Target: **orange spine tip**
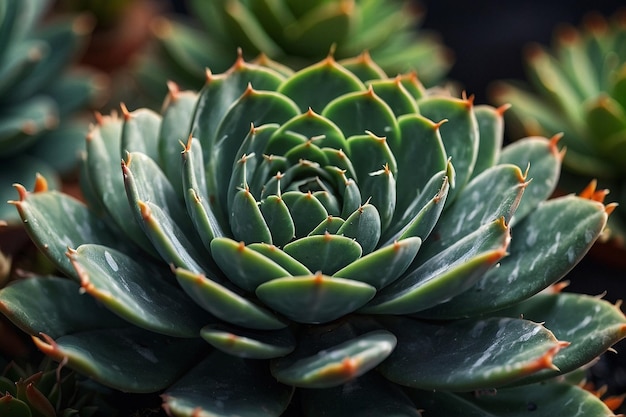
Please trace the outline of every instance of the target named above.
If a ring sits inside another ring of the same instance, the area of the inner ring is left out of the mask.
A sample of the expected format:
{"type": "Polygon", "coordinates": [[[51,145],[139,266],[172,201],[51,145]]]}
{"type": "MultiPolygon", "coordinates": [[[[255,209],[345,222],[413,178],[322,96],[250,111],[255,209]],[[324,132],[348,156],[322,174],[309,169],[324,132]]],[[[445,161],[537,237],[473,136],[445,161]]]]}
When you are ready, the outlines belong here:
{"type": "Polygon", "coordinates": [[[177,99],[180,92],[179,85],[174,82],[170,80],[168,82],[167,80],[167,85],[169,96],[171,99],[175,101],[177,99]]]}
{"type": "Polygon", "coordinates": [[[589,183],[579,194],[580,197],[587,199],[591,199],[596,190],[597,185],[597,181],[596,179],[592,179],[589,183]]]}
{"type": "MultiPolygon", "coordinates": [[[[28,192],[24,186],[20,184],[13,184],[13,186],[16,190],[18,193],[20,202],[24,201],[27,197],[28,196],[28,192]]],[[[13,204],[17,204],[16,203],[15,201],[9,201],[9,203],[13,204]]]]}
{"type": "Polygon", "coordinates": [[[509,103],[506,103],[496,108],[495,111],[500,117],[502,117],[506,111],[510,109],[513,106],[509,103]]]}
{"type": "Polygon", "coordinates": [[[35,193],[48,191],[48,184],[46,179],[39,173],[37,173],[36,176],[35,183],[33,191],[35,193]]]}
{"type": "Polygon", "coordinates": [[[618,203],[612,203],[605,205],[605,212],[607,215],[611,215],[616,208],[618,207],[618,203]]]}
{"type": "Polygon", "coordinates": [[[120,106],[122,113],[123,116],[126,121],[130,120],[132,116],[131,115],[126,106],[124,102],[120,103],[120,106]]]}
{"type": "Polygon", "coordinates": [[[433,126],[434,130],[439,130],[441,126],[449,121],[449,119],[443,119],[438,122],[433,122],[433,126]]]}
{"type": "Polygon", "coordinates": [[[151,218],[151,211],[150,207],[146,203],[142,201],[138,201],[137,204],[140,210],[141,215],[143,219],[147,221],[151,218]]]}
{"type": "Polygon", "coordinates": [[[94,117],[97,125],[102,125],[103,123],[103,116],[99,111],[95,111],[94,113],[94,117]]]}

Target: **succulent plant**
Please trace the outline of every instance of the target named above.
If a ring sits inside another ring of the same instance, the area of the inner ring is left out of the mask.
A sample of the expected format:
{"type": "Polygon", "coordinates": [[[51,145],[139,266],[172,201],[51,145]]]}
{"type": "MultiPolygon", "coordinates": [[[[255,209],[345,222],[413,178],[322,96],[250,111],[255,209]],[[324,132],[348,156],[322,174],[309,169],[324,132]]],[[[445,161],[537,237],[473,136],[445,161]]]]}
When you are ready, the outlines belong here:
{"type": "MultiPolygon", "coordinates": [[[[0,2],[0,191],[0,200],[5,201],[12,196],[11,183],[31,181],[37,171],[49,178],[51,186],[59,182],[58,174],[68,174],[78,166],[77,150],[84,145],[84,130],[89,123],[72,119],[76,111],[92,101],[103,92],[103,76],[85,69],[68,71],[69,67],[90,34],[92,23],[86,15],[60,17],[43,21],[44,14],[53,1],[46,0],[8,0],[0,2]]],[[[0,219],[11,223],[19,220],[14,211],[4,206],[0,210],[0,219]]]]}
{"type": "Polygon", "coordinates": [[[252,59],[261,53],[290,66],[300,68],[318,61],[327,55],[331,47],[335,47],[334,56],[340,58],[352,57],[367,49],[379,65],[388,73],[393,75],[416,69],[422,82],[428,85],[437,83],[451,66],[451,54],[441,43],[434,34],[424,30],[417,31],[424,13],[416,1],[396,0],[318,0],[305,2],[289,0],[270,1],[230,0],[193,0],[189,3],[190,13],[201,25],[194,25],[180,19],[160,18],[154,26],[157,53],[150,56],[139,67],[139,83],[147,86],[147,93],[159,92],[155,100],[161,100],[165,93],[165,81],[173,79],[183,88],[199,89],[203,85],[205,68],[218,72],[226,70],[235,59],[237,48],[243,48],[246,58],[252,59]]]}
{"type": "Polygon", "coordinates": [[[595,297],[561,292],[555,284],[579,261],[600,234],[614,205],[603,205],[604,191],[586,190],[588,198],[572,195],[546,201],[558,180],[561,157],[556,138],[529,137],[501,149],[504,108],[474,105],[471,99],[429,93],[412,73],[390,79],[367,55],[341,61],[330,57],[296,72],[277,72],[274,62],[246,63],[241,56],[225,74],[209,74],[201,92],[181,91],[172,83],[161,114],[145,109],[99,117],[89,134],[81,178],[87,205],[57,191],[48,191],[40,177],[33,193],[18,185],[19,200],[13,202],[35,244],[68,276],[21,280],[0,291],[0,310],[29,335],[45,354],[104,384],[128,392],[162,392],[166,411],[174,416],[383,415],[473,415],[516,416],[531,409],[542,415],[613,416],[601,401],[563,376],[591,362],[626,334],[626,319],[618,307],[595,297]]]}
{"type": "MultiPolygon", "coordinates": [[[[564,24],[556,33],[552,50],[534,43],[528,47],[525,59],[530,86],[520,82],[500,82],[494,85],[492,97],[495,102],[512,104],[512,110],[507,113],[511,118],[511,125],[528,134],[551,135],[557,132],[563,132],[563,142],[567,148],[564,163],[564,173],[561,185],[565,191],[570,191],[593,178],[598,178],[602,187],[609,187],[615,199],[623,206],[626,202],[626,53],[626,14],[617,14],[609,22],[598,14],[590,14],[580,29],[564,24]]],[[[626,232],[625,215],[621,207],[609,221],[609,227],[622,242],[626,232]]]]}

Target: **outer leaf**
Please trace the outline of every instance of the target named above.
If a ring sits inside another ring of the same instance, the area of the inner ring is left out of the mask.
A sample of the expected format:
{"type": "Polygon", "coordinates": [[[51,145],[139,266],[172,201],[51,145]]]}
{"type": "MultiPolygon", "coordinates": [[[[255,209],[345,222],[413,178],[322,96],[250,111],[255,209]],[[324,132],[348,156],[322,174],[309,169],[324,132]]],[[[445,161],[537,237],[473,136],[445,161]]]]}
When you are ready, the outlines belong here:
{"type": "Polygon", "coordinates": [[[292,352],[295,347],[295,339],[289,330],[285,329],[273,332],[263,331],[262,332],[243,329],[230,326],[217,324],[204,327],[201,332],[201,337],[215,347],[230,355],[243,358],[260,359],[269,359],[284,356],[292,352]]]}
{"type": "Polygon", "coordinates": [[[255,199],[248,189],[243,189],[236,192],[233,202],[232,214],[229,216],[231,228],[234,238],[243,241],[248,244],[261,242],[268,243],[272,243],[272,238],[270,230],[255,199]]]}
{"type": "Polygon", "coordinates": [[[262,284],[256,290],[257,296],[267,305],[294,321],[302,323],[324,323],[334,320],[358,309],[373,297],[376,291],[374,287],[367,284],[352,280],[325,276],[321,274],[280,278],[262,284]]]}
{"type": "Polygon", "coordinates": [[[406,314],[415,313],[443,302],[453,296],[461,293],[466,290],[500,259],[504,256],[510,239],[509,230],[502,220],[497,220],[479,229],[438,254],[382,290],[370,304],[361,310],[362,312],[380,314],[406,314]]]}
{"type": "Polygon", "coordinates": [[[424,316],[442,318],[465,317],[505,307],[526,299],[559,280],[584,256],[596,240],[606,225],[607,215],[602,204],[573,196],[569,196],[543,202],[535,211],[514,228],[512,240],[508,256],[501,261],[499,266],[490,270],[469,290],[445,303],[435,307],[429,311],[423,312],[424,316]],[[545,224],[550,224],[551,228],[546,228],[545,224]]]}
{"type": "MultiPolygon", "coordinates": [[[[472,176],[474,177],[483,171],[497,163],[502,146],[504,133],[504,121],[502,113],[506,110],[506,106],[498,109],[485,105],[475,106],[474,112],[477,120],[479,132],[479,149],[476,162],[472,176]]],[[[520,168],[525,169],[525,167],[520,168]]]]}
{"type": "Polygon", "coordinates": [[[369,371],[387,358],[396,345],[396,336],[386,331],[382,330],[370,332],[319,352],[303,359],[296,355],[297,360],[288,357],[274,361],[272,365],[272,374],[280,381],[290,385],[308,388],[326,388],[336,386],[347,382],[369,371]]]}
{"type": "Polygon", "coordinates": [[[439,325],[403,318],[389,318],[384,320],[387,328],[397,336],[398,344],[391,356],[378,368],[386,378],[398,384],[423,389],[432,389],[450,391],[466,391],[498,387],[552,366],[552,358],[563,345],[543,325],[520,319],[496,318],[468,320],[439,325]]]}
{"type": "Polygon", "coordinates": [[[206,343],[199,339],[172,338],[136,328],[118,328],[120,329],[91,330],[59,337],[55,340],[43,334],[38,338],[33,338],[38,348],[57,361],[66,361],[69,367],[105,385],[129,392],[152,392],[164,389],[175,382],[182,370],[189,369],[206,350],[206,343]],[[182,356],[179,352],[186,352],[182,356]]]}
{"type": "Polygon", "coordinates": [[[560,383],[550,383],[546,384],[535,384],[517,388],[499,389],[494,395],[464,394],[459,394],[442,391],[422,391],[412,390],[408,393],[417,406],[434,415],[444,415],[450,417],[525,417],[529,415],[536,414],[543,416],[564,415],[575,417],[585,417],[589,416],[604,417],[613,417],[614,415],[600,399],[588,391],[577,386],[560,383]]]}
{"type": "Polygon", "coordinates": [[[178,337],[196,337],[208,318],[200,309],[188,302],[187,295],[174,286],[170,271],[159,269],[145,261],[141,263],[118,251],[99,245],[87,244],[81,246],[76,250],[70,250],[68,255],[81,281],[82,288],[112,311],[131,323],[148,330],[167,335],[178,337]]]}
{"type": "Polygon", "coordinates": [[[23,187],[17,187],[21,198],[15,204],[22,218],[27,231],[33,240],[46,256],[52,260],[56,266],[69,276],[77,277],[65,253],[68,247],[77,247],[84,243],[95,243],[110,246],[119,245],[119,239],[112,235],[106,225],[85,206],[80,202],[71,197],[54,191],[37,193],[27,193],[23,187]]]}
{"type": "Polygon", "coordinates": [[[381,220],[376,206],[368,203],[362,206],[350,215],[336,232],[337,235],[342,235],[348,237],[353,238],[358,242],[362,249],[362,254],[368,254],[375,248],[379,240],[381,233],[381,220]]]}
{"type": "Polygon", "coordinates": [[[312,273],[305,266],[283,251],[272,245],[264,243],[257,243],[246,246],[250,249],[264,255],[288,271],[292,275],[307,275],[312,273]]]}
{"type": "Polygon", "coordinates": [[[173,386],[169,388],[163,396],[165,402],[164,407],[176,416],[219,417],[227,417],[235,415],[243,417],[278,417],[284,411],[291,400],[293,388],[279,383],[270,374],[265,363],[260,361],[241,359],[215,351],[193,369],[173,386]]]}
{"type": "Polygon", "coordinates": [[[523,383],[546,379],[556,375],[564,374],[574,370],[592,361],[613,345],[626,336],[626,318],[619,307],[593,297],[577,294],[559,293],[561,294],[540,294],[507,310],[501,311],[495,314],[510,316],[522,314],[529,320],[541,320],[547,327],[551,329],[557,338],[571,342],[567,348],[555,356],[553,361],[558,369],[549,369],[524,379],[523,383]]]}
{"type": "Polygon", "coordinates": [[[98,303],[91,297],[80,294],[80,285],[71,280],[57,277],[33,277],[33,279],[25,279],[17,282],[0,290],[0,310],[5,315],[16,325],[25,332],[33,336],[43,332],[54,338],[69,334],[90,330],[123,327],[125,322],[98,303]],[[57,301],[63,299],[63,304],[57,301]]]}
{"type": "Polygon", "coordinates": [[[179,282],[184,290],[197,304],[217,317],[228,323],[247,328],[253,329],[274,330],[284,328],[288,325],[270,311],[256,304],[249,299],[240,295],[226,287],[201,274],[195,273],[178,268],[175,272],[179,282]]]}
{"type": "Polygon", "coordinates": [[[324,389],[307,390],[302,392],[302,405],[305,416],[314,417],[322,414],[327,417],[360,416],[415,417],[422,416],[413,403],[398,386],[390,383],[375,373],[371,372],[361,376],[357,379],[351,381],[342,386],[324,389]]]}

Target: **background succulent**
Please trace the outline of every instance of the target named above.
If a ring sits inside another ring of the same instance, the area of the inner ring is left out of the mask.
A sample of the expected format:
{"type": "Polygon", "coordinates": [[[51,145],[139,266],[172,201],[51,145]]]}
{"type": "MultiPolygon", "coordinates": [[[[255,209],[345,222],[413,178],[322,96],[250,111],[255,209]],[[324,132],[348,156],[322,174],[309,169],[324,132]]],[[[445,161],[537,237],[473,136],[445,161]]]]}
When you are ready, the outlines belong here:
{"type": "MultiPolygon", "coordinates": [[[[31,182],[36,172],[40,172],[48,178],[51,186],[58,181],[58,174],[67,174],[77,167],[77,149],[84,145],[84,130],[89,124],[72,119],[77,110],[83,108],[103,92],[103,77],[87,70],[67,70],[88,38],[93,22],[85,15],[60,17],[44,21],[44,15],[52,2],[47,0],[7,0],[0,3],[0,200],[4,201],[11,198],[10,185],[15,182],[31,182]]],[[[20,218],[4,204],[0,210],[0,220],[12,222],[20,218]]]]}
{"type": "MultiPolygon", "coordinates": [[[[528,78],[533,89],[519,82],[499,83],[494,86],[492,97],[498,103],[512,103],[512,109],[509,113],[514,127],[528,134],[550,135],[559,132],[564,132],[563,141],[567,148],[564,161],[565,169],[561,184],[565,191],[570,191],[596,177],[602,186],[610,188],[613,197],[623,206],[626,202],[626,154],[624,148],[626,141],[626,20],[623,13],[615,15],[609,22],[597,14],[589,15],[580,30],[564,25],[557,31],[552,50],[536,45],[529,46],[526,56],[528,78]]],[[[618,209],[615,216],[611,217],[610,228],[623,244],[625,229],[623,209],[618,209]]]]}
{"type": "Polygon", "coordinates": [[[165,93],[165,81],[174,79],[184,88],[200,89],[204,81],[206,67],[217,73],[226,70],[235,59],[237,48],[242,48],[246,58],[252,59],[261,53],[290,66],[299,68],[322,59],[335,44],[335,57],[343,58],[355,56],[366,48],[382,68],[392,75],[416,69],[422,82],[429,85],[439,81],[451,65],[450,53],[431,32],[417,30],[424,14],[416,2],[399,0],[388,1],[374,0],[318,0],[305,2],[289,0],[270,1],[228,0],[205,1],[192,0],[187,3],[192,22],[181,19],[161,19],[155,23],[156,52],[148,56],[140,66],[138,78],[149,94],[157,93],[155,100],[161,100],[165,93]]]}
{"type": "Polygon", "coordinates": [[[173,415],[363,415],[358,414],[419,416],[423,409],[434,415],[518,415],[531,409],[544,414],[612,416],[612,412],[597,398],[562,376],[585,366],[626,334],[626,319],[618,307],[597,298],[561,292],[553,285],[579,261],[602,231],[613,205],[603,205],[604,191],[586,190],[586,198],[571,195],[547,201],[558,179],[561,157],[555,139],[526,138],[501,150],[503,109],[473,105],[472,100],[429,94],[413,74],[390,78],[365,55],[338,63],[332,57],[292,74],[270,61],[250,65],[241,58],[224,74],[210,75],[201,92],[180,91],[172,84],[161,115],[146,109],[99,117],[88,138],[81,179],[88,206],[46,187],[41,178],[32,193],[18,185],[19,199],[14,203],[35,243],[71,279],[56,277],[20,281],[0,291],[0,310],[31,336],[41,351],[102,383],[128,392],[162,392],[166,410],[173,415]]]}

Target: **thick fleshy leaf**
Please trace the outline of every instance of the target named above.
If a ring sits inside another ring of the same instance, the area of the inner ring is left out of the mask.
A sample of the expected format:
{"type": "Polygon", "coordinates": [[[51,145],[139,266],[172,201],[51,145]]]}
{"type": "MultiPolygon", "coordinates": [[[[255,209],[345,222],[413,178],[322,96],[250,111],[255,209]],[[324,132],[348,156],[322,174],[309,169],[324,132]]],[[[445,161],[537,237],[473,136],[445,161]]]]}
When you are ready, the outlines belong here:
{"type": "Polygon", "coordinates": [[[317,112],[321,112],[329,102],[342,95],[358,91],[364,90],[365,87],[358,78],[338,64],[332,57],[328,57],[319,63],[304,69],[292,76],[280,86],[278,91],[292,98],[302,110],[309,108],[317,112]]]}
{"type": "Polygon", "coordinates": [[[501,218],[508,224],[522,198],[523,193],[527,185],[524,175],[516,165],[496,165],[488,169],[472,180],[458,196],[453,205],[447,207],[433,232],[436,238],[429,240],[424,252],[420,254],[420,259],[426,259],[488,223],[501,218]]]}
{"type": "Polygon", "coordinates": [[[209,318],[198,307],[188,302],[187,295],[174,285],[173,274],[166,267],[160,268],[145,261],[139,262],[116,250],[99,245],[85,244],[67,253],[80,279],[83,290],[101,302],[110,310],[134,325],[159,333],[176,337],[197,337],[201,328],[209,318]]]}
{"type": "Polygon", "coordinates": [[[270,195],[261,202],[261,211],[272,236],[272,242],[279,246],[283,246],[294,238],[296,232],[294,222],[287,206],[281,198],[275,195],[270,195]]]}
{"type": "Polygon", "coordinates": [[[424,117],[416,114],[402,116],[398,121],[402,139],[398,149],[393,152],[397,163],[398,171],[396,175],[397,200],[393,224],[399,217],[403,215],[414,200],[420,193],[434,174],[446,169],[447,157],[439,131],[439,125],[424,117]],[[429,154],[428,158],[420,157],[429,154]]]}
{"type": "Polygon", "coordinates": [[[358,135],[362,135],[368,131],[377,136],[386,138],[390,149],[394,152],[398,147],[400,140],[400,133],[398,125],[392,110],[383,100],[374,93],[371,87],[368,91],[353,93],[344,95],[332,101],[326,106],[322,112],[322,116],[326,117],[333,121],[342,131],[346,137],[358,135]]]}
{"type": "Polygon", "coordinates": [[[211,240],[216,237],[221,237],[225,235],[223,224],[225,224],[224,220],[217,216],[221,214],[221,210],[215,210],[212,206],[207,195],[204,165],[199,142],[197,139],[192,139],[187,145],[182,153],[182,185],[185,191],[184,196],[187,212],[206,249],[210,247],[211,240]]]}
{"type": "Polygon", "coordinates": [[[419,100],[419,113],[437,123],[446,120],[439,128],[442,140],[448,157],[452,159],[456,172],[457,179],[455,188],[451,192],[448,200],[452,201],[469,180],[472,174],[477,158],[479,143],[479,134],[477,121],[473,109],[472,100],[464,100],[446,97],[433,96],[419,100]]]}
{"type": "Polygon", "coordinates": [[[513,229],[513,237],[509,250],[509,255],[502,260],[497,268],[491,269],[467,291],[449,301],[422,313],[426,317],[449,318],[465,317],[505,307],[528,298],[562,278],[588,251],[604,229],[607,221],[607,214],[602,204],[574,196],[567,196],[541,203],[535,210],[513,229]],[[545,224],[550,224],[551,228],[546,228],[545,224]]]}
{"type": "Polygon", "coordinates": [[[414,98],[406,89],[403,85],[400,76],[393,79],[373,80],[367,84],[373,88],[375,93],[385,101],[390,107],[397,118],[406,114],[413,114],[418,113],[417,103],[414,98]]]}
{"type": "Polygon", "coordinates": [[[62,271],[69,276],[77,278],[75,272],[65,254],[68,247],[77,247],[84,243],[95,243],[110,246],[119,246],[119,239],[110,232],[105,223],[80,202],[72,197],[55,191],[29,193],[21,186],[17,188],[21,199],[15,203],[27,231],[35,243],[50,260],[62,271]]]}
{"type": "Polygon", "coordinates": [[[554,357],[553,362],[558,369],[548,369],[526,378],[520,383],[528,383],[567,373],[589,363],[626,336],[626,317],[619,306],[587,295],[566,293],[546,294],[543,293],[507,309],[493,314],[511,317],[522,315],[529,320],[541,321],[553,332],[556,337],[571,343],[568,347],[554,357]]]}
{"type": "Polygon", "coordinates": [[[336,272],[333,276],[351,279],[367,283],[379,289],[384,287],[394,281],[401,276],[411,264],[419,249],[422,241],[419,237],[412,237],[400,241],[379,249],[353,262],[347,266],[336,272]]]}
{"type": "Polygon", "coordinates": [[[367,203],[362,206],[350,215],[336,232],[337,235],[342,235],[350,238],[354,238],[362,248],[362,254],[368,254],[377,246],[381,233],[381,220],[377,209],[374,205],[367,203]]]}
{"type": "Polygon", "coordinates": [[[292,275],[306,275],[311,274],[311,271],[295,259],[280,249],[273,245],[262,243],[254,243],[246,247],[267,257],[286,270],[292,275]]]}
{"type": "Polygon", "coordinates": [[[559,179],[562,156],[557,147],[558,135],[549,140],[545,138],[533,137],[515,142],[505,147],[500,154],[499,163],[516,165],[523,170],[528,170],[526,176],[531,182],[525,191],[522,199],[510,223],[512,227],[530,213],[534,211],[538,204],[552,195],[559,179]]]}
{"type": "Polygon", "coordinates": [[[325,235],[326,233],[333,234],[337,234],[338,231],[345,222],[342,218],[329,215],[328,217],[309,233],[309,236],[316,235],[325,235]]]}
{"type": "Polygon", "coordinates": [[[200,333],[201,337],[216,348],[228,354],[242,358],[261,359],[269,359],[284,356],[292,352],[295,347],[295,340],[292,334],[288,329],[284,329],[271,332],[265,331],[256,331],[220,324],[205,326],[200,333]]]}
{"type": "Polygon", "coordinates": [[[198,98],[198,93],[190,91],[179,91],[175,84],[169,84],[169,93],[164,103],[162,113],[162,121],[159,132],[158,139],[158,161],[168,179],[179,193],[181,198],[184,190],[182,178],[183,172],[181,159],[179,156],[181,148],[181,142],[184,142],[188,135],[194,108],[198,98]]]}
{"type": "MultiPolygon", "coordinates": [[[[504,124],[503,113],[506,109],[506,107],[499,108],[497,109],[487,105],[479,105],[474,108],[474,112],[477,120],[479,132],[479,149],[475,166],[471,177],[475,177],[483,171],[497,163],[502,146],[504,133],[504,124]]],[[[525,169],[525,167],[520,168],[525,169]]]]}
{"type": "Polygon", "coordinates": [[[271,280],[292,275],[281,266],[262,254],[246,247],[243,242],[237,242],[231,239],[225,238],[215,238],[211,243],[211,253],[216,263],[229,279],[239,287],[252,292],[261,284],[271,280]]]}
{"type": "Polygon", "coordinates": [[[116,116],[112,115],[97,118],[97,123],[87,136],[86,148],[87,148],[86,172],[89,176],[89,184],[93,187],[94,195],[118,228],[140,247],[149,253],[157,255],[155,249],[143,232],[139,222],[134,219],[125,191],[123,177],[120,173],[120,161],[123,156],[121,152],[121,136],[123,121],[116,116]]]}
{"type": "Polygon", "coordinates": [[[525,417],[535,414],[546,416],[564,415],[575,417],[585,417],[589,416],[604,417],[611,417],[615,416],[603,402],[591,392],[577,386],[561,383],[549,383],[547,384],[534,384],[522,387],[502,389],[482,395],[478,392],[464,394],[441,391],[432,391],[410,390],[408,394],[417,406],[426,413],[434,415],[452,417],[525,417]]]}
{"type": "Polygon", "coordinates": [[[353,338],[335,346],[331,346],[310,356],[301,357],[296,350],[293,356],[289,356],[275,360],[272,364],[272,374],[280,381],[290,385],[307,388],[326,388],[340,385],[356,378],[374,368],[388,357],[396,345],[396,337],[390,332],[382,330],[367,333],[353,338]]]}
{"type": "Polygon", "coordinates": [[[25,332],[33,336],[43,332],[54,338],[69,334],[90,330],[124,327],[125,322],[117,316],[113,314],[92,298],[80,293],[80,285],[72,280],[58,277],[34,277],[30,279],[24,279],[16,282],[0,290],[0,311],[5,315],[17,326],[25,332]]]}
{"type": "Polygon", "coordinates": [[[262,284],[256,290],[257,296],[268,306],[294,321],[302,323],[325,323],[336,319],[356,310],[365,304],[374,296],[376,289],[368,284],[343,278],[335,278],[323,275],[320,273],[315,275],[280,278],[262,284]]]}
{"type": "Polygon", "coordinates": [[[129,113],[124,107],[124,121],[122,130],[120,155],[124,155],[128,152],[140,152],[146,155],[155,161],[159,161],[158,149],[159,131],[162,121],[162,117],[157,113],[148,109],[142,108],[129,113]]]}
{"type": "Polygon", "coordinates": [[[171,385],[179,378],[181,373],[193,366],[207,350],[206,342],[198,338],[189,339],[168,337],[134,327],[116,329],[90,330],[62,336],[55,339],[43,334],[38,338],[33,338],[38,348],[47,355],[60,362],[67,361],[67,366],[103,384],[123,391],[146,393],[161,390],[171,385]]]}
{"type": "Polygon", "coordinates": [[[315,417],[321,415],[328,417],[361,416],[418,417],[422,415],[406,394],[396,385],[390,383],[374,372],[370,372],[341,386],[323,389],[302,390],[302,404],[304,415],[308,417],[315,417]]]}
{"type": "Polygon", "coordinates": [[[179,282],[187,294],[200,306],[225,322],[246,328],[268,330],[283,329],[288,325],[280,319],[276,315],[235,292],[201,274],[178,268],[175,272],[179,282]]]}
{"type": "Polygon", "coordinates": [[[431,324],[406,318],[385,318],[384,322],[387,328],[397,336],[398,343],[392,355],[378,368],[386,378],[396,383],[414,388],[453,391],[468,391],[498,387],[552,366],[552,358],[564,345],[555,338],[553,334],[540,324],[526,320],[509,318],[499,318],[477,319],[453,322],[448,324],[431,324]]]}
{"type": "Polygon", "coordinates": [[[415,313],[446,301],[452,297],[465,291],[505,255],[510,239],[510,232],[503,220],[499,219],[482,227],[428,260],[378,293],[372,302],[362,309],[362,312],[380,314],[406,314],[415,313]]]}
{"type": "Polygon", "coordinates": [[[313,235],[298,239],[286,245],[283,250],[303,264],[310,270],[314,272],[319,271],[324,274],[331,275],[340,269],[348,265],[357,259],[363,254],[360,245],[351,238],[338,235],[327,234],[321,235],[313,235]]]}
{"type": "Polygon", "coordinates": [[[314,194],[310,192],[306,193],[299,191],[289,191],[281,197],[288,209],[295,227],[295,237],[307,236],[321,221],[327,218],[328,213],[322,203],[316,198],[314,194]]]}
{"type": "Polygon", "coordinates": [[[229,216],[231,228],[234,238],[242,241],[248,244],[261,242],[268,243],[272,243],[272,238],[270,230],[264,219],[260,208],[250,191],[246,189],[241,189],[235,195],[233,202],[232,214],[229,216]]]}
{"type": "Polygon", "coordinates": [[[175,415],[189,417],[200,415],[201,416],[227,417],[236,415],[243,417],[279,417],[287,407],[291,399],[293,388],[277,382],[269,372],[266,362],[239,358],[216,351],[209,355],[206,359],[198,364],[179,381],[167,390],[163,396],[165,408],[175,415]]]}

